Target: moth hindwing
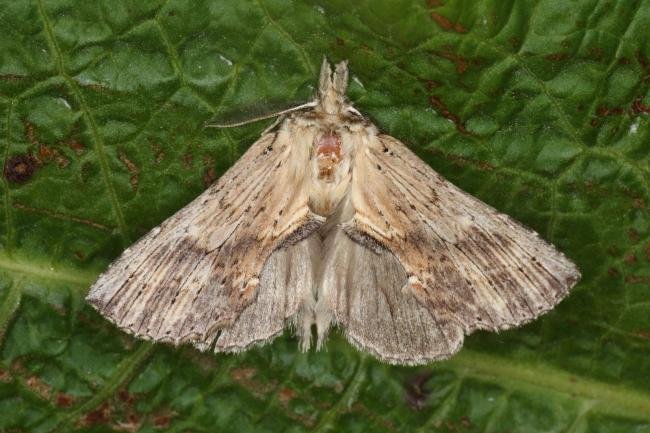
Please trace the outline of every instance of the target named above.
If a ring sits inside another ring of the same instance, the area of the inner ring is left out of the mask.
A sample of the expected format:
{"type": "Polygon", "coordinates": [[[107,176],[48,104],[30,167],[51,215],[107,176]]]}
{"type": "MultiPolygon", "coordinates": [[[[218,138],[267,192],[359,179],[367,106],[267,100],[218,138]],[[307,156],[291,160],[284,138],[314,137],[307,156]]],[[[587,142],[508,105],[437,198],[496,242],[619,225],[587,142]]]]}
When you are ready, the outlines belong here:
{"type": "Polygon", "coordinates": [[[420,364],[449,357],[460,349],[464,336],[478,329],[501,330],[527,322],[555,306],[581,277],[575,265],[535,233],[449,183],[394,138],[383,134],[348,103],[345,94],[348,76],[346,61],[338,64],[333,72],[324,60],[316,100],[283,113],[276,127],[264,132],[234,166],[200,196],[126,250],[93,285],[87,299],[102,314],[121,328],[140,337],[177,344],[190,343],[203,350],[234,352],[272,340],[288,325],[297,333],[303,351],[312,345],[312,327],[316,327],[316,346],[320,348],[332,326],[339,326],[352,344],[391,364],[420,364]]]}

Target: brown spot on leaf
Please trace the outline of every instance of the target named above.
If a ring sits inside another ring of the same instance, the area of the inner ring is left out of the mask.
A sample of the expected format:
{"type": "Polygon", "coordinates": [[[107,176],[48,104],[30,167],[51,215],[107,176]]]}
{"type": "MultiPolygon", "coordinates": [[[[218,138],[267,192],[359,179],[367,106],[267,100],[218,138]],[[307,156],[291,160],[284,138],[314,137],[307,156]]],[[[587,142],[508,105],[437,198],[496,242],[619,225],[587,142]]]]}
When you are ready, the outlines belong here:
{"type": "Polygon", "coordinates": [[[0,382],[5,382],[3,383],[10,382],[11,380],[11,375],[7,370],[0,368],[0,382]]]}
{"type": "Polygon", "coordinates": [[[206,188],[212,184],[216,178],[216,172],[214,168],[214,160],[212,156],[206,154],[202,156],[203,163],[207,168],[205,173],[203,177],[203,181],[206,188]]]}
{"type": "MultiPolygon", "coordinates": [[[[38,151],[35,157],[36,161],[40,164],[56,161],[59,168],[66,168],[70,163],[70,159],[68,158],[58,150],[39,141],[35,125],[23,118],[22,122],[24,126],[26,139],[32,144],[38,147],[38,151]]],[[[84,152],[85,148],[76,138],[72,137],[65,141],[60,142],[56,144],[66,144],[78,154],[78,155],[84,152]]]]}
{"type": "Polygon", "coordinates": [[[513,48],[517,48],[519,47],[521,42],[519,38],[515,37],[511,37],[508,41],[513,48]]]}
{"type": "Polygon", "coordinates": [[[633,265],[636,263],[637,259],[635,254],[633,253],[631,253],[624,258],[624,261],[629,265],[633,265]]]}
{"type": "Polygon", "coordinates": [[[568,54],[564,53],[554,53],[552,54],[546,55],[545,58],[550,61],[557,62],[562,61],[568,58],[568,54]]]}
{"type": "Polygon", "coordinates": [[[59,407],[65,408],[69,407],[73,405],[75,400],[74,397],[71,396],[67,394],[60,392],[57,394],[56,401],[56,405],[59,407]]]}
{"type": "Polygon", "coordinates": [[[447,59],[451,61],[455,64],[456,70],[459,74],[463,74],[469,67],[470,63],[467,59],[461,56],[449,51],[431,51],[434,55],[447,59]]]}
{"type": "Polygon", "coordinates": [[[621,274],[620,273],[616,268],[612,267],[610,267],[607,272],[609,276],[615,278],[613,277],[617,277],[621,274]]]}
{"type": "Polygon", "coordinates": [[[625,278],[625,282],[628,284],[650,284],[650,276],[642,275],[629,275],[625,278]]]}
{"type": "Polygon", "coordinates": [[[58,152],[50,147],[45,145],[40,145],[38,149],[38,153],[37,156],[38,160],[45,163],[53,160],[58,152]]]}
{"type": "Polygon", "coordinates": [[[240,367],[242,368],[233,368],[231,371],[231,375],[233,379],[237,382],[250,381],[256,374],[256,369],[254,368],[240,367]]]}
{"type": "Polygon", "coordinates": [[[633,114],[638,115],[643,113],[644,114],[650,114],[650,106],[643,104],[643,98],[639,96],[633,101],[631,109],[633,114]]]}
{"type": "Polygon", "coordinates": [[[35,125],[23,118],[22,122],[25,130],[25,136],[30,143],[33,144],[38,144],[38,140],[36,134],[36,129],[35,125]]]}
{"type": "Polygon", "coordinates": [[[427,90],[431,91],[436,88],[440,87],[442,84],[442,83],[436,80],[428,79],[427,80],[423,80],[425,81],[425,85],[427,89],[427,90]]]}
{"type": "Polygon", "coordinates": [[[405,385],[405,400],[408,406],[414,410],[422,410],[426,405],[427,400],[430,393],[430,390],[425,387],[426,382],[431,378],[433,372],[428,371],[422,372],[408,379],[405,385]]]}
{"type": "Polygon", "coordinates": [[[624,109],[620,107],[614,107],[610,108],[604,105],[602,105],[597,108],[596,113],[598,115],[604,117],[619,115],[621,115],[625,113],[624,109]]]}
{"type": "Polygon", "coordinates": [[[441,420],[434,424],[437,427],[441,427],[443,424],[448,432],[455,432],[464,431],[468,429],[473,427],[473,425],[467,416],[463,416],[457,421],[451,420],[451,419],[443,421],[441,420]]]}
{"type": "Polygon", "coordinates": [[[443,5],[444,3],[441,1],[443,0],[426,0],[426,3],[427,7],[432,8],[438,7],[443,5]]]}
{"type": "Polygon", "coordinates": [[[510,94],[514,100],[521,100],[530,99],[530,95],[527,93],[519,89],[514,89],[510,91],[510,94]]]}
{"type": "Polygon", "coordinates": [[[60,142],[60,144],[66,146],[75,152],[76,155],[81,155],[86,151],[86,146],[80,141],[79,136],[79,125],[77,122],[74,126],[68,138],[60,142]]]}
{"type": "Polygon", "coordinates": [[[438,149],[432,148],[427,148],[427,151],[433,154],[438,155],[446,159],[451,161],[455,164],[459,166],[465,166],[469,165],[477,168],[483,171],[491,171],[495,168],[490,163],[483,161],[475,160],[468,158],[452,154],[446,153],[438,149]]]}
{"type": "Polygon", "coordinates": [[[132,413],[127,416],[125,421],[119,421],[112,425],[113,429],[119,431],[130,433],[136,433],[141,431],[141,424],[140,417],[137,415],[132,413]]]}
{"type": "Polygon", "coordinates": [[[650,242],[647,242],[644,246],[644,252],[645,260],[650,262],[650,242]]]}
{"type": "Polygon", "coordinates": [[[604,105],[599,106],[596,110],[596,115],[603,117],[616,116],[623,115],[627,113],[633,116],[637,116],[641,114],[650,114],[650,106],[643,104],[643,97],[639,96],[640,97],[635,98],[630,106],[629,111],[621,107],[608,107],[604,105]]]}
{"type": "Polygon", "coordinates": [[[24,366],[23,361],[21,358],[16,358],[11,365],[10,370],[14,373],[20,376],[25,376],[26,372],[26,370],[24,366]]]}
{"type": "Polygon", "coordinates": [[[155,157],[155,162],[158,163],[162,162],[165,156],[162,147],[158,144],[157,144],[153,138],[149,138],[148,141],[149,141],[149,145],[154,153],[155,157]]]}
{"type": "Polygon", "coordinates": [[[98,93],[105,93],[109,91],[109,88],[105,86],[100,84],[96,84],[78,83],[79,84],[85,88],[86,88],[98,93]]]}
{"type": "Polygon", "coordinates": [[[333,388],[335,392],[335,393],[339,394],[341,393],[345,390],[345,386],[341,381],[337,381],[334,385],[333,388]]]}
{"type": "Polygon", "coordinates": [[[83,143],[79,141],[76,138],[72,137],[71,138],[66,141],[66,142],[70,148],[71,149],[78,155],[79,155],[83,154],[86,148],[83,144],[83,143]]]}
{"type": "Polygon", "coordinates": [[[166,428],[170,425],[172,418],[171,414],[162,414],[154,417],[153,422],[154,426],[158,428],[166,428]]]}
{"type": "Polygon", "coordinates": [[[130,174],[130,183],[134,192],[137,190],[139,183],[139,174],[140,170],[127,156],[123,151],[119,151],[119,157],[120,161],[125,165],[130,174]]]}
{"type": "Polygon", "coordinates": [[[646,330],[642,330],[634,333],[632,334],[640,338],[647,339],[645,340],[650,340],[650,331],[646,330]]]}
{"type": "Polygon", "coordinates": [[[255,379],[257,371],[255,368],[247,367],[242,367],[240,368],[235,368],[230,371],[230,374],[233,380],[248,390],[259,398],[263,398],[267,394],[272,391],[274,387],[272,383],[263,383],[255,379]]]}
{"type": "Polygon", "coordinates": [[[450,20],[442,15],[435,12],[431,12],[431,17],[438,25],[440,27],[445,30],[452,31],[459,33],[466,33],[468,29],[459,23],[455,23],[450,20]]]}
{"type": "Polygon", "coordinates": [[[628,236],[631,242],[633,243],[637,243],[640,239],[640,235],[636,229],[632,228],[631,227],[628,231],[628,236]]]}
{"type": "Polygon", "coordinates": [[[37,161],[33,156],[25,154],[20,155],[14,155],[7,160],[4,167],[4,176],[9,182],[18,183],[25,183],[32,177],[37,167],[37,161]]]}
{"type": "Polygon", "coordinates": [[[345,41],[342,38],[338,37],[336,39],[336,44],[337,46],[341,46],[341,47],[345,45],[345,41]]]}
{"type": "Polygon", "coordinates": [[[590,55],[594,60],[598,61],[602,61],[604,56],[603,57],[604,52],[603,48],[597,47],[592,47],[588,50],[590,55]]]}
{"type": "Polygon", "coordinates": [[[38,152],[36,158],[40,164],[48,163],[52,161],[56,161],[59,168],[64,168],[68,166],[70,162],[70,160],[59,152],[58,150],[44,144],[39,144],[38,152]]]}
{"type": "Polygon", "coordinates": [[[82,419],[81,424],[86,426],[90,425],[107,423],[108,422],[111,411],[110,405],[106,402],[104,402],[97,408],[87,413],[82,419]]]}
{"type": "Polygon", "coordinates": [[[38,395],[45,400],[49,400],[51,396],[51,388],[48,384],[41,380],[38,376],[33,375],[28,377],[25,383],[28,388],[33,392],[38,395]]]}
{"type": "Polygon", "coordinates": [[[126,389],[120,389],[117,394],[119,400],[128,405],[132,405],[134,403],[135,399],[133,395],[129,393],[126,389]]]}
{"type": "Polygon", "coordinates": [[[642,195],[638,192],[626,187],[622,187],[623,194],[628,197],[632,200],[632,207],[639,209],[645,209],[645,201],[642,195]]]}
{"type": "Polygon", "coordinates": [[[368,45],[364,43],[359,44],[360,48],[367,52],[372,52],[374,51],[373,48],[368,45]]]}
{"type": "Polygon", "coordinates": [[[432,95],[429,97],[429,101],[436,109],[442,116],[451,121],[455,124],[456,128],[460,133],[464,134],[469,135],[469,134],[465,127],[464,123],[460,120],[459,116],[453,113],[448,109],[444,103],[437,95],[432,95]]]}
{"type": "Polygon", "coordinates": [[[2,74],[4,75],[0,75],[0,81],[15,82],[23,79],[26,78],[24,75],[12,74],[2,74]]]}
{"type": "Polygon", "coordinates": [[[206,170],[206,171],[203,177],[203,182],[206,188],[208,187],[215,181],[216,177],[216,173],[215,168],[211,167],[206,170]]]}
{"type": "Polygon", "coordinates": [[[186,152],[181,158],[182,163],[185,168],[189,169],[192,167],[193,163],[193,154],[190,152],[186,152]]]}
{"type": "Polygon", "coordinates": [[[282,406],[287,407],[291,400],[292,400],[296,397],[297,393],[293,390],[289,388],[285,387],[284,387],[278,391],[278,399],[282,406]]]}

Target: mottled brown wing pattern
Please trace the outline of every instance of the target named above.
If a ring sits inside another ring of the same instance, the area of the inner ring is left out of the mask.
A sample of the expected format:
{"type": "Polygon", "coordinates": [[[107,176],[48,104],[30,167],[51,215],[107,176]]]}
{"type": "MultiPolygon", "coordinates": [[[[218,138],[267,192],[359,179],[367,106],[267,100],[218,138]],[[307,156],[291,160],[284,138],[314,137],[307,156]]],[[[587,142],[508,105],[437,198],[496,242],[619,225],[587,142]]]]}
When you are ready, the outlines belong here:
{"type": "Polygon", "coordinates": [[[501,330],[524,323],[549,310],[565,296],[580,276],[576,266],[534,232],[454,186],[429,167],[400,142],[390,136],[380,135],[366,139],[357,150],[351,194],[354,217],[345,226],[346,233],[358,242],[368,245],[377,244],[393,253],[405,270],[408,280],[404,293],[413,296],[430,310],[438,323],[453,323],[462,332],[446,332],[448,341],[440,347],[442,352],[433,357],[431,353],[421,355],[433,359],[449,356],[459,348],[464,334],[468,334],[477,329],[501,330]]]}
{"type": "Polygon", "coordinates": [[[215,345],[215,351],[226,352],[239,352],[253,345],[266,343],[283,331],[289,324],[303,341],[309,341],[311,330],[302,330],[299,321],[315,282],[316,277],[314,264],[318,262],[318,255],[320,251],[320,242],[316,234],[297,243],[275,250],[267,260],[262,271],[256,299],[243,310],[233,325],[221,331],[215,345]]]}
{"type": "Polygon", "coordinates": [[[294,242],[308,235],[321,224],[322,220],[308,209],[308,197],[301,181],[302,167],[308,163],[293,156],[287,130],[263,135],[221,179],[210,187],[192,202],[153,230],[124,252],[93,285],[87,299],[101,313],[122,328],[138,336],[175,343],[192,342],[202,350],[213,344],[221,329],[231,325],[256,296],[263,266],[270,254],[281,245],[294,242]]]}
{"type": "Polygon", "coordinates": [[[459,346],[462,340],[462,330],[452,322],[439,319],[436,313],[403,290],[407,280],[406,272],[395,256],[386,249],[372,249],[352,240],[343,231],[336,231],[327,240],[327,252],[323,265],[323,296],[334,315],[335,322],[353,345],[372,354],[383,361],[395,364],[420,364],[433,360],[443,358],[456,351],[458,347],[448,345],[452,342],[459,346]]]}

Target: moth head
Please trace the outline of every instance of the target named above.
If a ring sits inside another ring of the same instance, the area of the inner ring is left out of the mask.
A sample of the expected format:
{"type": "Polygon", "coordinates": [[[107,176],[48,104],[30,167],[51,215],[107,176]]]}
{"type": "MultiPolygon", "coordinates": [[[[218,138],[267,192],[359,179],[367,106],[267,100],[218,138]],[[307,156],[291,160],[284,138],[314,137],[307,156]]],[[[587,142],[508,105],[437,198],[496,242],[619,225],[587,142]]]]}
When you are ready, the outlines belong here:
{"type": "Polygon", "coordinates": [[[348,81],[348,74],[347,61],[343,61],[337,64],[333,72],[328,62],[324,57],[320,73],[318,96],[318,105],[321,110],[328,114],[338,114],[348,105],[345,97],[348,81]]]}

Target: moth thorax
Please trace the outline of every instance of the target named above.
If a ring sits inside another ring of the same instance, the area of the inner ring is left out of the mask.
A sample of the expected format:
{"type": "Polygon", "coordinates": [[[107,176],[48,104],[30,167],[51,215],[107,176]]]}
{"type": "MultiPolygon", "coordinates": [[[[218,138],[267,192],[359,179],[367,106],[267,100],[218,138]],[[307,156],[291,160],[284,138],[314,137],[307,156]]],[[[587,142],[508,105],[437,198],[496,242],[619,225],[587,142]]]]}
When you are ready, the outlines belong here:
{"type": "Polygon", "coordinates": [[[345,146],[341,134],[332,130],[327,130],[315,136],[311,163],[312,179],[310,194],[310,207],[316,213],[322,216],[329,216],[334,212],[347,190],[350,179],[349,170],[350,149],[345,146]]]}
{"type": "Polygon", "coordinates": [[[325,182],[330,183],[335,181],[336,170],[341,160],[342,153],[341,144],[341,139],[340,135],[331,131],[329,131],[317,138],[316,147],[316,154],[318,173],[318,179],[325,182]]]}

